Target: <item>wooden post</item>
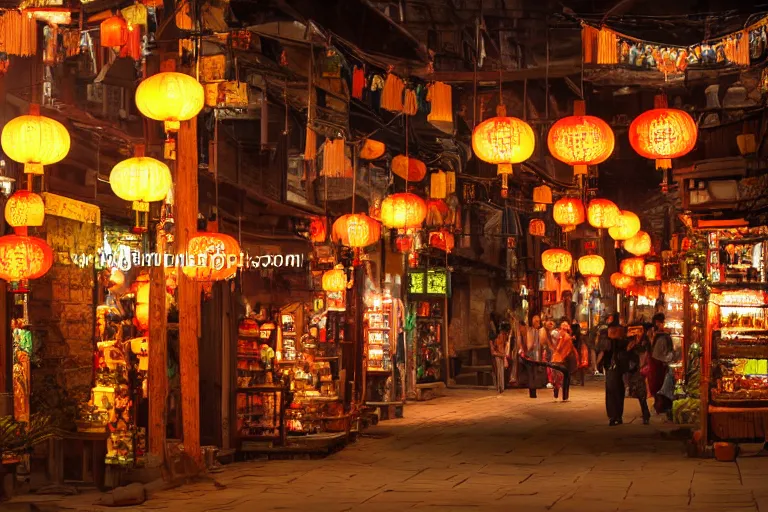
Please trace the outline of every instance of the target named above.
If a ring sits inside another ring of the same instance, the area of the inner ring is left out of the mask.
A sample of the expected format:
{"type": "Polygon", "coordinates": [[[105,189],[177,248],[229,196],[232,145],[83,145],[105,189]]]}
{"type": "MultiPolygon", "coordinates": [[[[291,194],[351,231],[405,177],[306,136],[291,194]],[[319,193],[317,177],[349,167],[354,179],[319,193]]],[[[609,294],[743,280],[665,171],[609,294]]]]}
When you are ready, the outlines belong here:
{"type": "MultiPolygon", "coordinates": [[[[167,373],[167,321],[166,298],[166,281],[165,270],[163,266],[155,266],[150,269],[149,318],[149,367],[148,371],[149,417],[149,451],[152,456],[159,458],[158,462],[162,464],[164,459],[166,431],[166,408],[168,388],[167,373]]],[[[164,236],[160,235],[155,250],[162,255],[165,249],[164,236]]]]}
{"type": "MultiPolygon", "coordinates": [[[[199,374],[198,320],[199,312],[199,286],[184,274],[179,267],[178,272],[179,345],[183,439],[184,449],[198,465],[202,465],[200,449],[199,374]]],[[[182,122],[178,133],[175,201],[176,209],[176,229],[177,253],[185,253],[188,240],[197,233],[198,192],[197,117],[190,120],[182,122]]]]}

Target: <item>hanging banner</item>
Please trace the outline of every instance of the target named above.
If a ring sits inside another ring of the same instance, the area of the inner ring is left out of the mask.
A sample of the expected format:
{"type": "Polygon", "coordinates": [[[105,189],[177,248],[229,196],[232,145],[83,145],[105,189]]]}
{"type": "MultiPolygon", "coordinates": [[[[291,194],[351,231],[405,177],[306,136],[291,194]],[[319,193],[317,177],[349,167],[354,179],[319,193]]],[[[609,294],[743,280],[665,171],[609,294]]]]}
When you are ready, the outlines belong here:
{"type": "Polygon", "coordinates": [[[585,64],[607,65],[621,65],[642,70],[655,70],[665,74],[683,74],[689,65],[706,66],[749,66],[752,61],[762,60],[768,51],[768,35],[766,31],[768,15],[746,28],[719,38],[707,40],[691,46],[679,46],[641,40],[604,27],[598,28],[582,22],[582,41],[583,59],[585,64]]]}
{"type": "Polygon", "coordinates": [[[42,195],[45,206],[45,214],[61,217],[85,223],[101,225],[100,208],[97,206],[43,191],[42,195]]]}

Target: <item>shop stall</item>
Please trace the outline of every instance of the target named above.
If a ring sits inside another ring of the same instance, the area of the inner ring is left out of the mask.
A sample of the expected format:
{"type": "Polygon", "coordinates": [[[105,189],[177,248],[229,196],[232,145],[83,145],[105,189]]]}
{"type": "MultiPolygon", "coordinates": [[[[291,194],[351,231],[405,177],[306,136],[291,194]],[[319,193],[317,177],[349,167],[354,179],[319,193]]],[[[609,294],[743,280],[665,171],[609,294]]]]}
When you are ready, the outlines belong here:
{"type": "Polygon", "coordinates": [[[428,384],[438,382],[446,382],[448,373],[446,356],[448,315],[447,306],[450,295],[450,272],[445,268],[409,269],[409,303],[413,305],[416,315],[415,337],[416,357],[416,384],[428,384]]]}

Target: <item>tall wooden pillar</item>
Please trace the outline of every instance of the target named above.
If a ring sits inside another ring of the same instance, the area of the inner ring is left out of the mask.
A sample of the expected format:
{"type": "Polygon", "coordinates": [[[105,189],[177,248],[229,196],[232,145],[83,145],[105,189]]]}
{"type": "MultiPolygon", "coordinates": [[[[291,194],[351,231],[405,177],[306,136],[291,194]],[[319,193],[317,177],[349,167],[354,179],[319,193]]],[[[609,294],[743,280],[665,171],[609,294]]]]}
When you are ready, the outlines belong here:
{"type": "MultiPolygon", "coordinates": [[[[184,275],[179,268],[178,275],[179,347],[183,441],[185,451],[201,466],[199,395],[199,348],[198,343],[199,285],[184,275]]],[[[197,233],[198,192],[197,117],[182,123],[178,135],[175,200],[176,212],[176,242],[177,252],[181,254],[185,253],[188,240],[197,233]]]]}
{"type": "MultiPolygon", "coordinates": [[[[166,433],[166,409],[168,388],[167,369],[167,321],[166,298],[166,279],[164,266],[151,267],[150,273],[149,316],[149,367],[148,371],[149,419],[149,453],[163,462],[166,433]]],[[[165,248],[162,236],[159,236],[156,251],[162,255],[165,248]]]]}

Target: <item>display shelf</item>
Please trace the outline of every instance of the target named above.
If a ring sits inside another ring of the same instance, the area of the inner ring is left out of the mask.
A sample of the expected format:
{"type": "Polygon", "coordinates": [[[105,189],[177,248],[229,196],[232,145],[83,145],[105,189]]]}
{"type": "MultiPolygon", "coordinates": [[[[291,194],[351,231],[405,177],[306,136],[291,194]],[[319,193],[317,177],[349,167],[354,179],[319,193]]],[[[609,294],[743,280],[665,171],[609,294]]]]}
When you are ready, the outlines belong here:
{"type": "Polygon", "coordinates": [[[283,385],[257,385],[253,386],[237,388],[238,393],[265,391],[270,392],[281,391],[285,389],[283,385]]]}

